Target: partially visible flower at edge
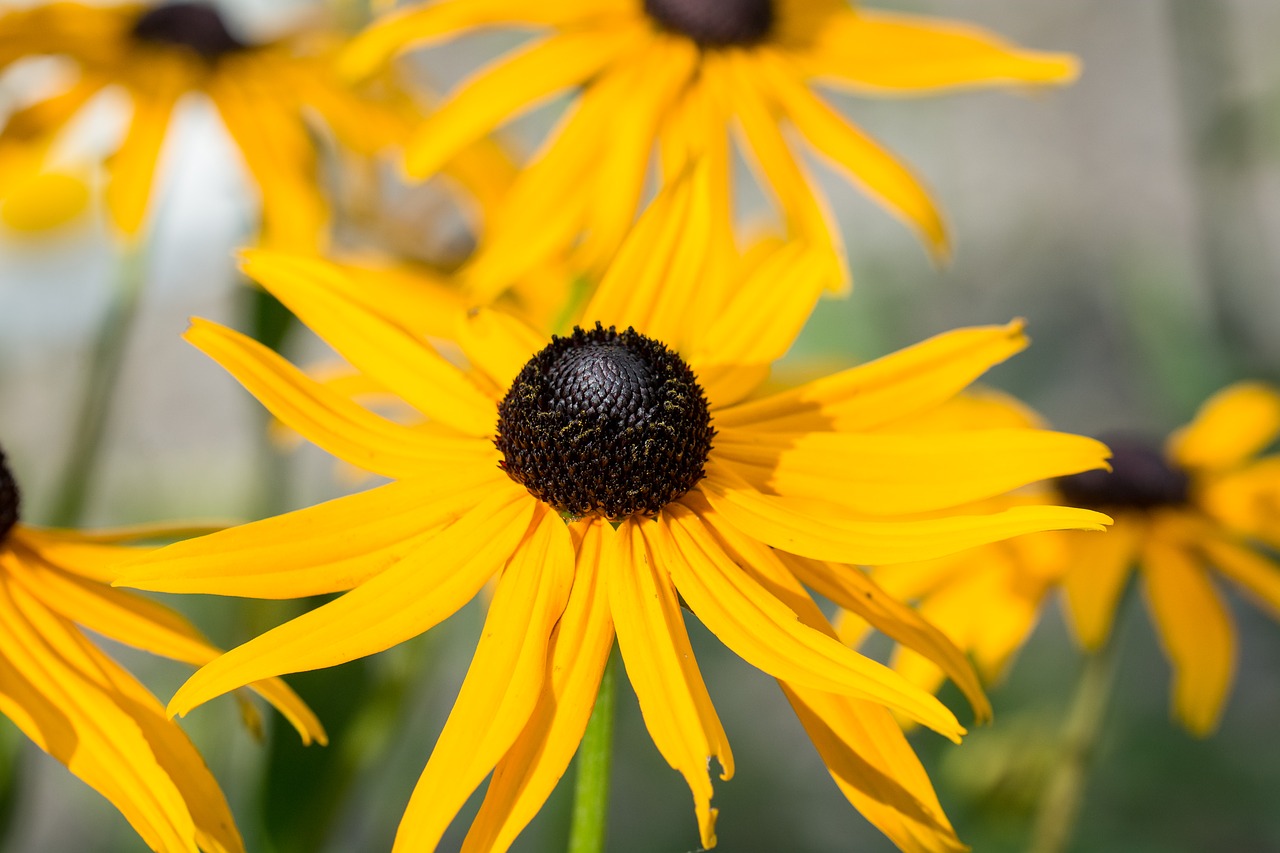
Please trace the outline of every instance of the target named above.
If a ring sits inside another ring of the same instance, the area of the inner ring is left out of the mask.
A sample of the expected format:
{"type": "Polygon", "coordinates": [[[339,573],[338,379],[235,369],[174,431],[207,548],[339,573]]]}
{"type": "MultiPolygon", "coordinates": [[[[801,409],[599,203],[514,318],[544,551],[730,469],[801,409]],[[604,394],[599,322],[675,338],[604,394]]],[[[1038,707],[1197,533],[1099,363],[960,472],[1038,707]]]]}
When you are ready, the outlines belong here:
{"type": "Polygon", "coordinates": [[[1062,84],[1075,79],[1078,64],[1071,56],[1022,50],[985,31],[966,24],[852,7],[843,0],[591,0],[538,4],[504,0],[443,0],[400,10],[376,22],[353,42],[342,58],[342,71],[355,79],[374,73],[398,53],[478,27],[534,27],[549,33],[480,72],[422,124],[406,151],[409,174],[422,178],[437,172],[459,148],[549,97],[580,85],[577,101],[520,178],[466,275],[483,301],[527,269],[576,246],[582,267],[600,271],[621,243],[642,200],[651,157],[656,148],[665,179],[678,175],[689,162],[704,157],[711,163],[717,216],[727,219],[733,214],[730,139],[732,131],[785,215],[788,228],[816,246],[828,246],[834,284],[846,278],[838,234],[786,133],[788,125],[887,209],[913,226],[937,256],[949,251],[945,227],[930,195],[906,168],[811,91],[813,82],[872,96],[903,96],[970,87],[1062,84]]]}
{"type": "Polygon", "coordinates": [[[411,429],[384,419],[326,388],[259,344],[219,325],[197,319],[187,338],[224,366],[279,418],[331,453],[396,482],[299,511],[172,546],[129,567],[119,583],[149,589],[269,598],[346,593],[230,652],[192,676],[169,704],[179,714],[243,683],[271,675],[326,667],[390,648],[451,616],[496,575],[496,588],[471,668],[399,826],[396,850],[432,850],[474,789],[493,775],[463,850],[505,850],[540,807],[566,769],[582,736],[615,635],[653,743],[692,789],[702,846],[716,844],[711,759],[731,778],[734,758],[688,644],[681,602],[741,658],[777,678],[843,794],[904,851],[963,850],[889,708],[957,740],[964,729],[938,700],[842,645],[804,586],[855,609],[944,664],[984,716],[988,708],[968,665],[940,635],[846,564],[920,559],[1025,532],[1063,527],[1100,529],[1107,517],[1084,510],[1038,507],[977,516],[954,514],[949,508],[1035,480],[1103,465],[1107,449],[1091,439],[1038,430],[973,431],[918,440],[909,425],[1026,344],[1020,324],[959,330],[857,368],[770,396],[751,398],[772,362],[788,348],[826,283],[826,262],[799,244],[780,244],[743,280],[717,276],[709,236],[714,218],[705,192],[686,181],[664,191],[639,223],[569,336],[550,339],[493,309],[460,313],[455,337],[472,366],[460,371],[403,326],[398,308],[369,283],[321,261],[252,252],[245,269],[357,368],[419,410],[432,430],[411,429]]]}
{"type": "MultiPolygon", "coordinates": [[[[137,557],[140,549],[126,543],[182,534],[178,528],[139,528],[89,533],[33,527],[19,522],[19,490],[0,450],[0,711],[33,741],[109,800],[153,850],[169,853],[239,853],[244,847],[222,792],[192,743],[149,691],[87,638],[85,631],[152,653],[200,667],[220,654],[183,616],[156,601],[109,586],[115,568],[137,557]]],[[[248,684],[292,722],[305,743],[326,741],[325,731],[307,706],[281,680],[271,679],[248,684]]]]}

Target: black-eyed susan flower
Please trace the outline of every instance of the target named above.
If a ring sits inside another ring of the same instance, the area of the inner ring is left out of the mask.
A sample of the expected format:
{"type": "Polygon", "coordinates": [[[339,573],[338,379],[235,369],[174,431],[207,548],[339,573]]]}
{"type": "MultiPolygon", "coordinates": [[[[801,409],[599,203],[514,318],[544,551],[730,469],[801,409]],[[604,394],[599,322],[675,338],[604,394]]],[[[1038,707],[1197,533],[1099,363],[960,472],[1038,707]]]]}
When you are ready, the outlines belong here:
{"type": "Polygon", "coordinates": [[[738,278],[708,252],[713,218],[706,193],[684,181],[655,200],[568,335],[547,338],[494,309],[460,313],[455,336],[469,363],[461,369],[438,356],[369,283],[318,260],[250,253],[245,269],[356,367],[422,413],[429,431],[392,423],[334,393],[254,341],[210,322],[196,321],[187,338],[223,365],[285,423],[347,461],[395,480],[369,491],[171,547],[131,568],[122,583],[148,589],[273,598],[346,593],[234,650],[201,670],[176,693],[169,710],[180,714],[232,688],[270,675],[326,667],[388,648],[437,625],[497,578],[482,637],[455,705],[404,813],[395,849],[433,850],[461,806],[491,772],[493,777],[463,849],[505,850],[550,793],[578,748],[615,635],[652,741],[693,792],[701,845],[715,845],[712,758],[724,780],[733,775],[734,757],[691,652],[681,602],[741,658],[777,678],[842,791],[872,822],[906,850],[962,850],[890,709],[955,739],[964,731],[949,710],[887,669],[842,645],[805,586],[866,613],[890,634],[932,652],[968,688],[974,676],[935,631],[878,591],[853,564],[919,559],[1033,530],[1098,526],[1106,517],[1087,511],[1041,506],[983,515],[957,515],[950,508],[1031,481],[1104,464],[1105,448],[1093,440],[1033,429],[912,436],[909,425],[1026,343],[1019,324],[955,331],[867,365],[776,394],[752,397],[772,362],[786,350],[827,282],[824,258],[796,244],[775,245],[738,278]]]}
{"type": "MultiPolygon", "coordinates": [[[[112,803],[153,850],[169,853],[233,853],[244,849],[223,794],[192,743],[142,684],[95,645],[86,632],[199,667],[219,654],[184,617],[155,601],[109,586],[114,570],[139,552],[125,543],[157,536],[163,531],[138,529],[92,534],[32,527],[19,522],[19,491],[0,451],[0,711],[31,739],[112,803]]],[[[305,741],[325,741],[324,731],[307,706],[282,682],[272,679],[251,686],[290,719],[305,741]]]]}
{"type": "MultiPolygon", "coordinates": [[[[921,611],[962,648],[972,652],[981,672],[996,678],[1034,626],[1040,605],[1051,591],[1063,587],[1069,624],[1084,647],[1095,653],[1107,643],[1121,595],[1136,570],[1158,636],[1173,668],[1173,711],[1177,719],[1198,736],[1212,732],[1221,716],[1234,677],[1236,640],[1232,620],[1215,577],[1235,586],[1274,614],[1280,614],[1280,568],[1274,553],[1280,545],[1280,455],[1258,456],[1280,433],[1280,392],[1263,384],[1246,382],[1229,387],[1208,400],[1191,423],[1161,445],[1130,435],[1103,437],[1113,450],[1112,472],[1089,472],[1061,479],[1052,488],[997,499],[995,506],[1035,503],[1068,503],[1112,514],[1116,522],[1106,536],[1094,537],[1068,532],[1035,534],[923,563],[879,568],[874,577],[900,598],[919,601],[921,611]]],[[[933,665],[905,649],[898,660],[899,671],[916,683],[934,687],[943,677],[933,665]]],[[[859,636],[860,619],[845,624],[848,640],[859,636]]]]}
{"type": "Polygon", "coordinates": [[[965,24],[876,11],[839,0],[585,0],[534,5],[513,0],[444,0],[410,7],[384,17],[354,42],[343,58],[345,72],[355,77],[373,73],[395,54],[472,28],[496,26],[532,28],[547,34],[479,73],[421,126],[407,149],[408,172],[421,178],[437,171],[462,145],[555,94],[580,86],[581,96],[521,178],[468,274],[474,287],[486,295],[504,286],[521,271],[575,244],[586,267],[599,269],[623,240],[642,198],[651,158],[656,149],[665,176],[676,176],[691,159],[705,158],[712,166],[718,215],[728,218],[731,209],[730,134],[733,130],[793,229],[815,245],[838,246],[838,239],[787,131],[791,129],[895,215],[909,223],[938,255],[947,253],[944,222],[929,194],[898,160],[849,123],[811,88],[815,84],[876,96],[913,95],[966,87],[1061,84],[1078,72],[1072,57],[1020,50],[994,35],[965,24]]]}
{"type": "Polygon", "coordinates": [[[70,58],[77,72],[66,88],[15,111],[0,130],[0,148],[46,141],[66,127],[100,92],[122,88],[132,104],[132,114],[118,147],[107,163],[106,205],[111,221],[127,236],[142,230],[154,195],[153,186],[172,116],[185,97],[197,92],[213,102],[261,195],[263,242],[303,250],[324,241],[330,215],[317,172],[318,151],[310,117],[317,115],[347,149],[370,155],[401,141],[407,121],[398,98],[357,95],[330,71],[334,37],[316,32],[264,43],[252,43],[226,22],[214,5],[200,2],[98,6],[59,2],[0,14],[0,71],[31,55],[70,58]]]}

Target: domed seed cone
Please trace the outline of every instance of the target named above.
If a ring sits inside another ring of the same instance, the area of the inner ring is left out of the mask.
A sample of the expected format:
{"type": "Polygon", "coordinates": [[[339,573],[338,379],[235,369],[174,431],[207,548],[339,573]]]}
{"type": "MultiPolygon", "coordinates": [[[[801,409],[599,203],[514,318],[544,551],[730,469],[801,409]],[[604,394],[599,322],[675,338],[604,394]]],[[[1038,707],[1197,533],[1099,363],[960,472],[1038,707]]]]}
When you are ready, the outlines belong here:
{"type": "Polygon", "coordinates": [[[177,2],[155,6],[143,13],[134,25],[132,35],[138,40],[186,47],[210,62],[228,54],[244,49],[248,46],[229,32],[221,16],[213,6],[198,2],[177,2]]]}
{"type": "Polygon", "coordinates": [[[686,36],[700,45],[710,47],[744,46],[758,43],[767,37],[774,23],[773,0],[644,0],[644,9],[648,15],[666,29],[686,36]]]}
{"type": "Polygon", "coordinates": [[[1147,510],[1185,505],[1188,501],[1190,480],[1185,472],[1171,465],[1159,451],[1146,442],[1132,437],[1103,435],[1098,438],[1113,450],[1112,471],[1094,470],[1057,479],[1057,487],[1067,502],[1080,507],[1102,510],[1147,510]]]}
{"type": "Polygon", "coordinates": [[[3,545],[10,531],[19,519],[20,495],[16,482],[6,463],[4,452],[0,448],[0,545],[3,545]]]}

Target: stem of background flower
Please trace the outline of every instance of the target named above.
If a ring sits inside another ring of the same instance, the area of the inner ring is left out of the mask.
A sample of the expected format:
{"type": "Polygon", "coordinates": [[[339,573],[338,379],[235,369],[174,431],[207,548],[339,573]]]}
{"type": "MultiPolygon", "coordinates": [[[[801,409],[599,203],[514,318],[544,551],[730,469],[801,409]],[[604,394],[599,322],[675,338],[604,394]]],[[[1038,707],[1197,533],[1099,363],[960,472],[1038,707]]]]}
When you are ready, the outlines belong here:
{"type": "Polygon", "coordinates": [[[1088,656],[1076,685],[1071,707],[1063,729],[1060,760],[1045,786],[1034,822],[1029,853],[1062,853],[1070,843],[1083,799],[1087,778],[1095,756],[1112,695],[1116,668],[1116,650],[1118,643],[1114,634],[1107,644],[1096,653],[1088,656]]]}
{"type": "Polygon", "coordinates": [[[603,853],[606,835],[616,687],[614,656],[611,656],[606,666],[597,695],[595,705],[577,755],[577,772],[568,849],[568,853],[603,853]]]}
{"type": "Polygon", "coordinates": [[[73,527],[80,524],[98,466],[98,458],[103,436],[115,399],[124,356],[146,283],[145,244],[136,244],[126,250],[120,259],[119,274],[111,303],[102,321],[92,352],[79,409],[74,419],[75,431],[54,496],[53,505],[48,517],[49,524],[60,527],[73,527]]]}

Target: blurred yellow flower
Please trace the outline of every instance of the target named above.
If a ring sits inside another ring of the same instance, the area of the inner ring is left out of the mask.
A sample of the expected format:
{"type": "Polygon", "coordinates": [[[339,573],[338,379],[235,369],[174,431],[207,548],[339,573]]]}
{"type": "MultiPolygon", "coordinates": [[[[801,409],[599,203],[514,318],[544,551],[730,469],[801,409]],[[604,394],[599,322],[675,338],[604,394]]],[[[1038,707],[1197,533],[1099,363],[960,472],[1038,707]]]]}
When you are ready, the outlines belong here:
{"type": "Polygon", "coordinates": [[[490,294],[545,258],[576,245],[586,268],[599,270],[619,246],[640,205],[654,148],[666,179],[678,174],[690,160],[704,158],[712,165],[717,215],[727,219],[732,211],[729,136],[732,128],[793,229],[814,245],[832,246],[830,263],[844,281],[838,237],[785,131],[787,125],[890,211],[912,225],[938,255],[947,253],[946,228],[930,196],[903,164],[854,127],[811,90],[814,83],[877,96],[912,95],[962,87],[1061,84],[1077,76],[1077,62],[1070,56],[1024,51],[970,25],[852,7],[841,0],[587,0],[534,4],[509,0],[445,0],[396,11],[356,38],[342,59],[344,73],[357,78],[373,73],[398,52],[480,26],[534,27],[551,33],[480,72],[419,128],[407,151],[408,172],[421,178],[434,173],[463,145],[555,94],[581,86],[581,96],[516,185],[468,274],[479,293],[490,294]]]}
{"type": "MultiPolygon", "coordinates": [[[[95,534],[36,528],[18,522],[20,494],[0,451],[0,711],[38,745],[111,802],[153,850],[228,853],[244,849],[223,794],[193,745],[146,688],[93,644],[85,632],[197,666],[210,662],[219,654],[184,617],[155,601],[108,586],[116,568],[139,554],[126,543],[177,531],[127,530],[95,534]]],[[[273,679],[250,685],[290,720],[306,742],[326,740],[323,729],[305,704],[281,681],[273,679]]]]}
{"type": "Polygon", "coordinates": [[[740,272],[712,257],[713,215],[703,183],[685,180],[661,194],[639,223],[568,336],[550,338],[493,309],[459,312],[454,336],[470,363],[462,370],[440,358],[373,281],[323,262],[261,252],[250,253],[245,269],[357,368],[422,413],[428,429],[399,426],[329,390],[262,346],[224,327],[197,320],[187,338],[225,367],[280,419],[334,455],[396,481],[359,494],[169,547],[132,565],[120,583],[147,589],[283,599],[345,590],[344,595],[226,654],[197,673],[170,702],[177,714],[260,677],[332,666],[401,643],[450,617],[495,576],[496,588],[472,666],[401,821],[395,850],[432,850],[474,789],[494,774],[463,850],[505,850],[544,802],[569,764],[586,727],[615,634],[651,738],[692,790],[702,847],[716,844],[711,761],[730,779],[733,756],[691,651],[680,603],[747,662],[776,677],[846,798],[906,850],[962,850],[919,763],[891,715],[891,709],[957,740],[964,731],[950,710],[891,671],[841,645],[805,585],[868,613],[885,632],[930,654],[965,688],[981,717],[989,710],[972,672],[947,641],[845,563],[920,559],[1033,530],[1100,527],[1105,515],[1044,506],[972,516],[950,508],[1029,482],[1102,465],[1107,450],[1090,439],[1038,430],[973,431],[918,438],[909,425],[1026,344],[1019,324],[954,331],[877,361],[776,394],[750,396],[800,329],[828,279],[825,261],[799,244],[775,244],[740,272]]]}

